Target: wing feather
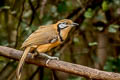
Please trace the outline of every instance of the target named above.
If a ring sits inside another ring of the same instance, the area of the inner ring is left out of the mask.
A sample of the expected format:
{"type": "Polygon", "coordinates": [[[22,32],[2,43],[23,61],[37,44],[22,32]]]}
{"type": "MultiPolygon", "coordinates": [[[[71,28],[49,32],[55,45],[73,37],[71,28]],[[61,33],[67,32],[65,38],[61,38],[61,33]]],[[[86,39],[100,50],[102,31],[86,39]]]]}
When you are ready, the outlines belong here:
{"type": "Polygon", "coordinates": [[[46,27],[45,25],[45,27],[43,26],[37,30],[30,35],[24,42],[22,45],[22,48],[29,46],[36,45],[38,45],[50,43],[50,40],[58,38],[56,30],[51,26],[46,27]]]}

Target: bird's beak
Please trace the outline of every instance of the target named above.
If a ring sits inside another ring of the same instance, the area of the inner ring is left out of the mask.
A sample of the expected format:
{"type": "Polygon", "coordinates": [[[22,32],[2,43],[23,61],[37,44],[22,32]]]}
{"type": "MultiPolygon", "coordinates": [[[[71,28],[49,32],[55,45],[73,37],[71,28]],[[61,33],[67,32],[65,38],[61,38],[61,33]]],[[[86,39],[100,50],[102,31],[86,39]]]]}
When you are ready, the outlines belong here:
{"type": "Polygon", "coordinates": [[[74,23],[71,24],[72,28],[74,26],[79,26],[79,24],[77,23],[72,22],[74,23]]]}

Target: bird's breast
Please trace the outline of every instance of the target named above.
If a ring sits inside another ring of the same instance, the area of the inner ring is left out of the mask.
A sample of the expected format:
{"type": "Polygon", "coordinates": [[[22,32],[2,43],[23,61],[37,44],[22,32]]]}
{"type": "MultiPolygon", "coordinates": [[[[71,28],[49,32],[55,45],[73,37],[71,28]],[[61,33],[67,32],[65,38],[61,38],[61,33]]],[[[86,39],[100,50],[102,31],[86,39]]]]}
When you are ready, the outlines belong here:
{"type": "Polygon", "coordinates": [[[64,41],[67,37],[69,32],[70,32],[71,28],[72,27],[69,27],[65,29],[60,32],[60,35],[64,41]]]}

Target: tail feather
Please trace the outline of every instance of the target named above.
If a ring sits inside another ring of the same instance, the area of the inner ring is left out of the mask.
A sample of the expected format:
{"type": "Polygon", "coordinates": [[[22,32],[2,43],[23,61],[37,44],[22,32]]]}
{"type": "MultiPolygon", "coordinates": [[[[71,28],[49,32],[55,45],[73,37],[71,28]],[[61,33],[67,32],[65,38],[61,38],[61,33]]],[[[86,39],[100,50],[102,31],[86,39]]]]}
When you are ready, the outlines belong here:
{"type": "Polygon", "coordinates": [[[21,74],[22,69],[25,62],[25,60],[27,56],[27,55],[29,52],[31,47],[27,47],[24,52],[21,58],[17,68],[16,73],[17,80],[20,80],[21,74]]]}

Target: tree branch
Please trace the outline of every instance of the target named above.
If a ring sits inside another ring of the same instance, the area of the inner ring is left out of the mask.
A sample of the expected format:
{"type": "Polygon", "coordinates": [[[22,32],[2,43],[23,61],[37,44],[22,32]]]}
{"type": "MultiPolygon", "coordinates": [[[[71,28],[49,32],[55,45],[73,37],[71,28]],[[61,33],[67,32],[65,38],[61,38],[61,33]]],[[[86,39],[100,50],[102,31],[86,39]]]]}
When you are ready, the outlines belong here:
{"type": "MultiPolygon", "coordinates": [[[[47,59],[45,59],[37,57],[33,59],[30,53],[29,53],[26,60],[27,63],[36,64],[34,65],[42,66],[52,69],[61,71],[77,75],[92,78],[90,79],[95,79],[110,80],[120,80],[120,74],[116,73],[103,71],[95,69],[90,68],[85,66],[80,65],[71,63],[58,60],[52,60],[47,64],[49,65],[45,65],[45,63],[47,59]]],[[[21,55],[22,55],[23,51],[18,50],[2,46],[0,46],[0,55],[5,57],[17,60],[19,60],[21,55]]]]}

